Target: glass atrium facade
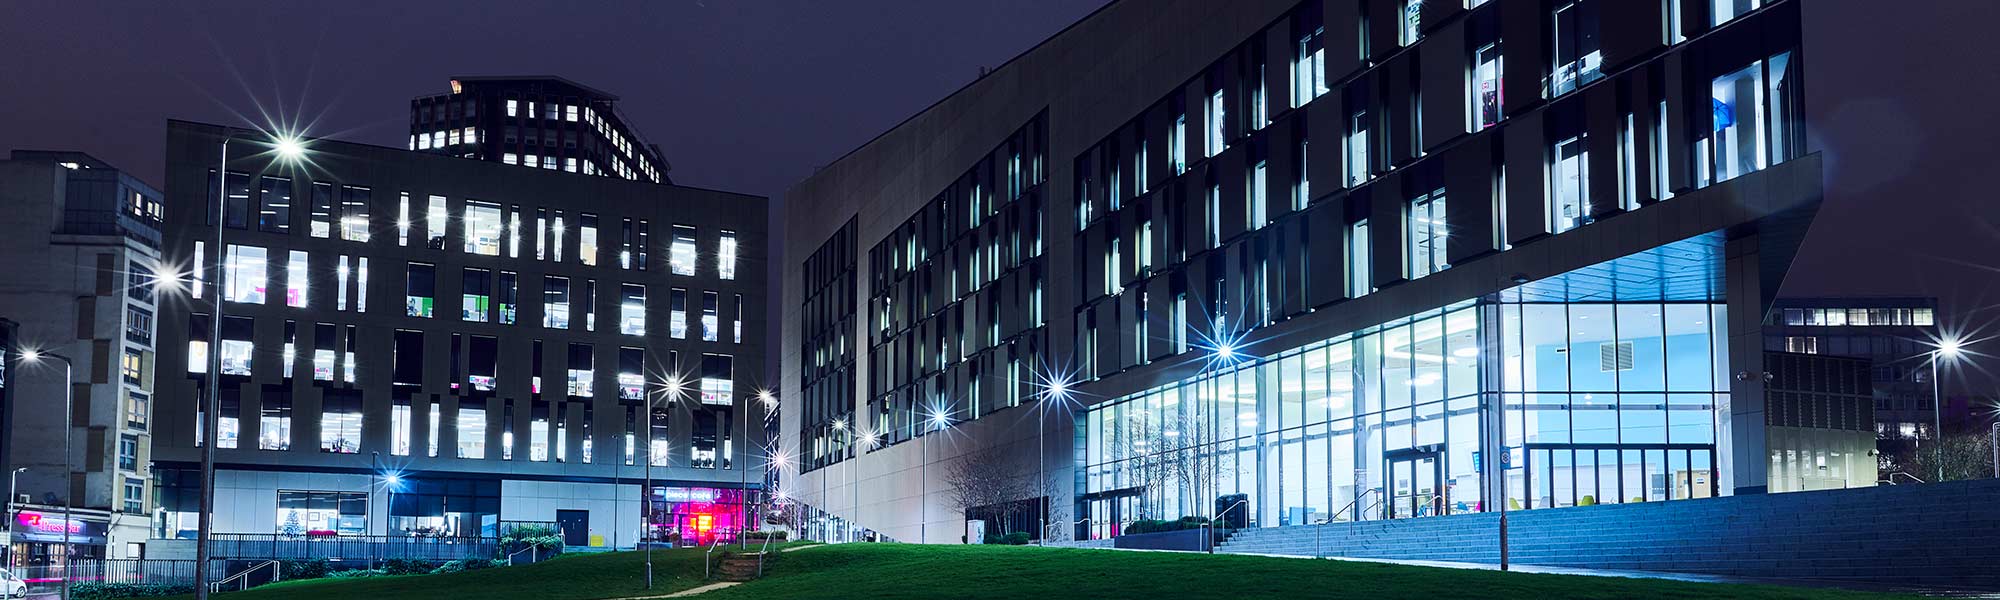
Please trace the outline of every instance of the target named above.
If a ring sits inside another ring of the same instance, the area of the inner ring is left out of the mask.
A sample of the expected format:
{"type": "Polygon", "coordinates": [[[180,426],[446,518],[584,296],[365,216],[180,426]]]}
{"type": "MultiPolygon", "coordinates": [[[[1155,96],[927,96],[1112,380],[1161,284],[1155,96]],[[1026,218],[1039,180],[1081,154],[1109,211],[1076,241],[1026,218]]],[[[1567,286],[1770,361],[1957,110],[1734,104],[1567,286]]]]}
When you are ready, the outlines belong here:
{"type": "Polygon", "coordinates": [[[1639,255],[1371,327],[1285,351],[1213,365],[1198,376],[1090,406],[1078,415],[1080,537],[1110,538],[1134,520],[1219,515],[1232,527],[1263,527],[1482,512],[1503,501],[1512,510],[1709,497],[1718,494],[1718,416],[1728,411],[1726,333],[1716,251],[1699,238],[1664,247],[1656,256],[1639,255]],[[1671,253],[1693,249],[1693,261],[1676,270],[1671,253]],[[1595,290],[1584,281],[1609,282],[1595,290]]]}

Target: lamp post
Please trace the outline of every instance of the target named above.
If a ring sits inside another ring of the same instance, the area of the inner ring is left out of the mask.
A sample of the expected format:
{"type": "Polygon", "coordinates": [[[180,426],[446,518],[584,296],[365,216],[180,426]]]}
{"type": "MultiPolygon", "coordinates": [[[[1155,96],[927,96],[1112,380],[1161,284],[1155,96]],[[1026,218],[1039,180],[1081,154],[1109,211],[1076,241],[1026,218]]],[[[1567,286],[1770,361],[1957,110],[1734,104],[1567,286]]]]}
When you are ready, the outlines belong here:
{"type": "Polygon", "coordinates": [[[1037,536],[1038,545],[1046,546],[1046,539],[1050,534],[1048,516],[1050,510],[1048,492],[1051,486],[1047,479],[1046,433],[1048,405],[1050,401],[1065,402],[1067,398],[1067,382],[1058,376],[1051,375],[1047,379],[1047,391],[1038,403],[1038,442],[1038,479],[1036,493],[1043,496],[1040,514],[1040,530],[1037,536]]]}
{"type": "MultiPolygon", "coordinates": [[[[860,439],[862,452],[868,451],[873,449],[878,441],[876,433],[871,430],[862,435],[860,439]]],[[[858,522],[859,514],[859,501],[858,503],[859,490],[858,481],[855,481],[850,472],[850,480],[853,491],[853,508],[855,520],[858,522]]],[[[860,452],[857,452],[853,460],[858,460],[860,452]]]]}
{"type": "Polygon", "coordinates": [[[1944,482],[1945,472],[1943,451],[1942,408],[1941,400],[1939,358],[1956,358],[1960,350],[1960,342],[1953,338],[1946,338],[1939,341],[1935,349],[1930,352],[1930,368],[1933,385],[1934,423],[1933,437],[1936,468],[1936,482],[1944,482]]]}
{"type": "MultiPolygon", "coordinates": [[[[63,424],[62,428],[64,461],[60,473],[66,481],[70,475],[72,466],[71,436],[73,425],[73,388],[71,381],[73,374],[73,366],[70,359],[60,354],[35,350],[22,353],[23,358],[30,362],[38,362],[44,358],[61,361],[64,367],[63,390],[64,397],[63,424]]],[[[71,541],[73,493],[65,489],[63,511],[63,532],[61,570],[61,589],[59,598],[69,599],[70,579],[69,575],[72,551],[71,541]]],[[[22,469],[17,469],[13,474],[18,474],[22,469]]]]}
{"type": "MultiPolygon", "coordinates": [[[[827,507],[831,508],[830,485],[827,477],[821,476],[822,484],[822,501],[827,507]]],[[[844,455],[842,462],[846,463],[844,470],[850,486],[852,485],[852,466],[844,455]]],[[[845,434],[847,430],[847,422],[843,419],[837,419],[833,425],[834,429],[845,434]]],[[[846,528],[843,524],[842,538],[846,537],[846,528]]],[[[843,454],[847,453],[843,449],[843,454]]]]}
{"type": "MultiPolygon", "coordinates": [[[[215,204],[211,207],[214,217],[213,238],[218,259],[216,263],[217,270],[209,282],[212,302],[208,349],[208,362],[204,386],[201,432],[200,487],[194,590],[195,600],[208,600],[209,563],[212,557],[210,548],[213,526],[215,459],[219,422],[219,384],[221,360],[221,324],[223,320],[223,263],[227,256],[224,235],[226,220],[227,187],[226,183],[231,133],[225,129],[220,142],[220,154],[216,169],[217,191],[215,204]]],[[[296,164],[306,153],[304,140],[296,135],[285,133],[270,135],[269,145],[279,160],[296,164]]],[[[201,264],[203,257],[196,257],[196,264],[201,264]]]]}
{"type": "Polygon", "coordinates": [[[922,494],[920,498],[920,538],[919,543],[928,543],[927,529],[928,525],[928,457],[931,434],[941,431],[949,425],[949,418],[941,408],[934,407],[928,421],[930,431],[922,442],[922,459],[920,465],[920,469],[922,485],[922,494]]]}
{"type": "MultiPolygon", "coordinates": [[[[194,590],[196,600],[209,600],[208,571],[211,555],[215,447],[217,443],[219,421],[220,333],[223,317],[222,278],[227,272],[221,266],[227,255],[223,240],[226,215],[227,189],[226,185],[230,135],[225,129],[221,142],[220,155],[216,169],[217,181],[216,203],[209,209],[214,210],[214,242],[217,259],[215,272],[208,277],[212,304],[202,402],[199,480],[199,503],[194,590]]],[[[196,257],[194,261],[198,268],[205,263],[205,257],[196,257]]]]}

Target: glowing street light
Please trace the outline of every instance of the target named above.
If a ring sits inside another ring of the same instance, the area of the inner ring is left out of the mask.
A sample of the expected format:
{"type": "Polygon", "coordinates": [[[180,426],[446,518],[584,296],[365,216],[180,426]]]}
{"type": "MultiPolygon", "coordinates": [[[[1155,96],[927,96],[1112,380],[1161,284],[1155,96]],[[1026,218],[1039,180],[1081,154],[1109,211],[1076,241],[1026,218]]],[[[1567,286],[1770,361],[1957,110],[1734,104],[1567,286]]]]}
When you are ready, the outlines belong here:
{"type": "MultiPolygon", "coordinates": [[[[73,427],[73,387],[70,383],[73,377],[73,366],[70,359],[63,355],[31,348],[21,351],[21,358],[28,363],[39,363],[45,360],[60,360],[64,367],[64,391],[63,432],[64,472],[68,474],[72,464],[71,435],[73,427]]],[[[66,599],[70,598],[69,582],[72,578],[69,573],[73,557],[73,548],[71,542],[71,527],[64,527],[62,544],[63,552],[60,598],[66,599]]],[[[71,514],[73,494],[65,492],[64,496],[63,519],[65,524],[74,523],[71,514]]]]}
{"type": "Polygon", "coordinates": [[[1942,482],[1945,476],[1943,456],[1943,439],[1940,382],[1939,359],[1956,360],[1962,353],[1962,340],[1954,336],[1947,335],[1936,342],[1935,347],[1930,353],[1931,377],[1933,383],[1934,423],[1933,438],[1937,464],[1935,481],[1942,482]]]}
{"type": "Polygon", "coordinates": [[[298,135],[287,133],[281,133],[273,136],[272,146],[278,157],[289,162],[296,162],[304,158],[305,148],[302,140],[298,135]]]}

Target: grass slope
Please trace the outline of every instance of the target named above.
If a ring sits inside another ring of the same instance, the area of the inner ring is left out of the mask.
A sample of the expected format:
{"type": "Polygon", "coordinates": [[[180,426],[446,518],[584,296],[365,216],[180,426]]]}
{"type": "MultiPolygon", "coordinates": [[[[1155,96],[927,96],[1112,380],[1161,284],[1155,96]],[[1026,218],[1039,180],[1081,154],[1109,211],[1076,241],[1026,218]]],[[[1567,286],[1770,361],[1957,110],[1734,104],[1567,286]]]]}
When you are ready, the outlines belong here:
{"type": "MultiPolygon", "coordinates": [[[[762,580],[700,595],[701,600],[970,598],[974,599],[1141,598],[1145,599],[1358,598],[1370,599],[1509,598],[1533,600],[1616,598],[1872,599],[1896,596],[1831,590],[1583,576],[1509,573],[1368,563],[1241,556],[997,546],[925,546],[890,544],[847,544],[779,554],[762,580]]],[[[643,590],[643,553],[633,552],[572,556],[535,565],[445,574],[346,580],[328,579],[279,583],[225,596],[233,600],[385,600],[443,598],[578,600],[661,595],[702,585],[703,552],[690,549],[656,552],[654,590],[643,590]]]]}
{"type": "Polygon", "coordinates": [[[1510,573],[1369,563],[1242,556],[998,546],[935,546],[850,544],[784,553],[762,580],[701,595],[702,600],[801,598],[973,598],[1045,599],[1060,598],[1226,599],[1269,598],[1512,598],[1542,600],[1561,598],[1641,598],[1860,599],[1892,596],[1828,590],[1602,577],[1510,573]]]}
{"type": "Polygon", "coordinates": [[[343,579],[322,579],[289,581],[262,586],[249,591],[218,596],[238,600],[377,600],[451,598],[507,600],[580,600],[665,594],[702,585],[704,551],[695,549],[657,550],[654,555],[654,588],[649,592],[644,587],[645,552],[626,552],[571,555],[537,564],[445,574],[343,579]]]}

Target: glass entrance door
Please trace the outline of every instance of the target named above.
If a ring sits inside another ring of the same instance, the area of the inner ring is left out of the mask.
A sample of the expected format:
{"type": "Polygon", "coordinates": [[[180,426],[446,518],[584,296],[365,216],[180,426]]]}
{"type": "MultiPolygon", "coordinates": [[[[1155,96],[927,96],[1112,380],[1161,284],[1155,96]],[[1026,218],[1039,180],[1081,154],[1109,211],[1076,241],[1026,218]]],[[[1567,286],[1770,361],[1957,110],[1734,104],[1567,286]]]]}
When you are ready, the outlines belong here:
{"type": "Polygon", "coordinates": [[[1441,478],[1439,454],[1433,450],[1390,454],[1388,465],[1388,474],[1392,489],[1387,504],[1387,518],[1405,518],[1440,515],[1444,509],[1439,482],[1441,478]]]}

